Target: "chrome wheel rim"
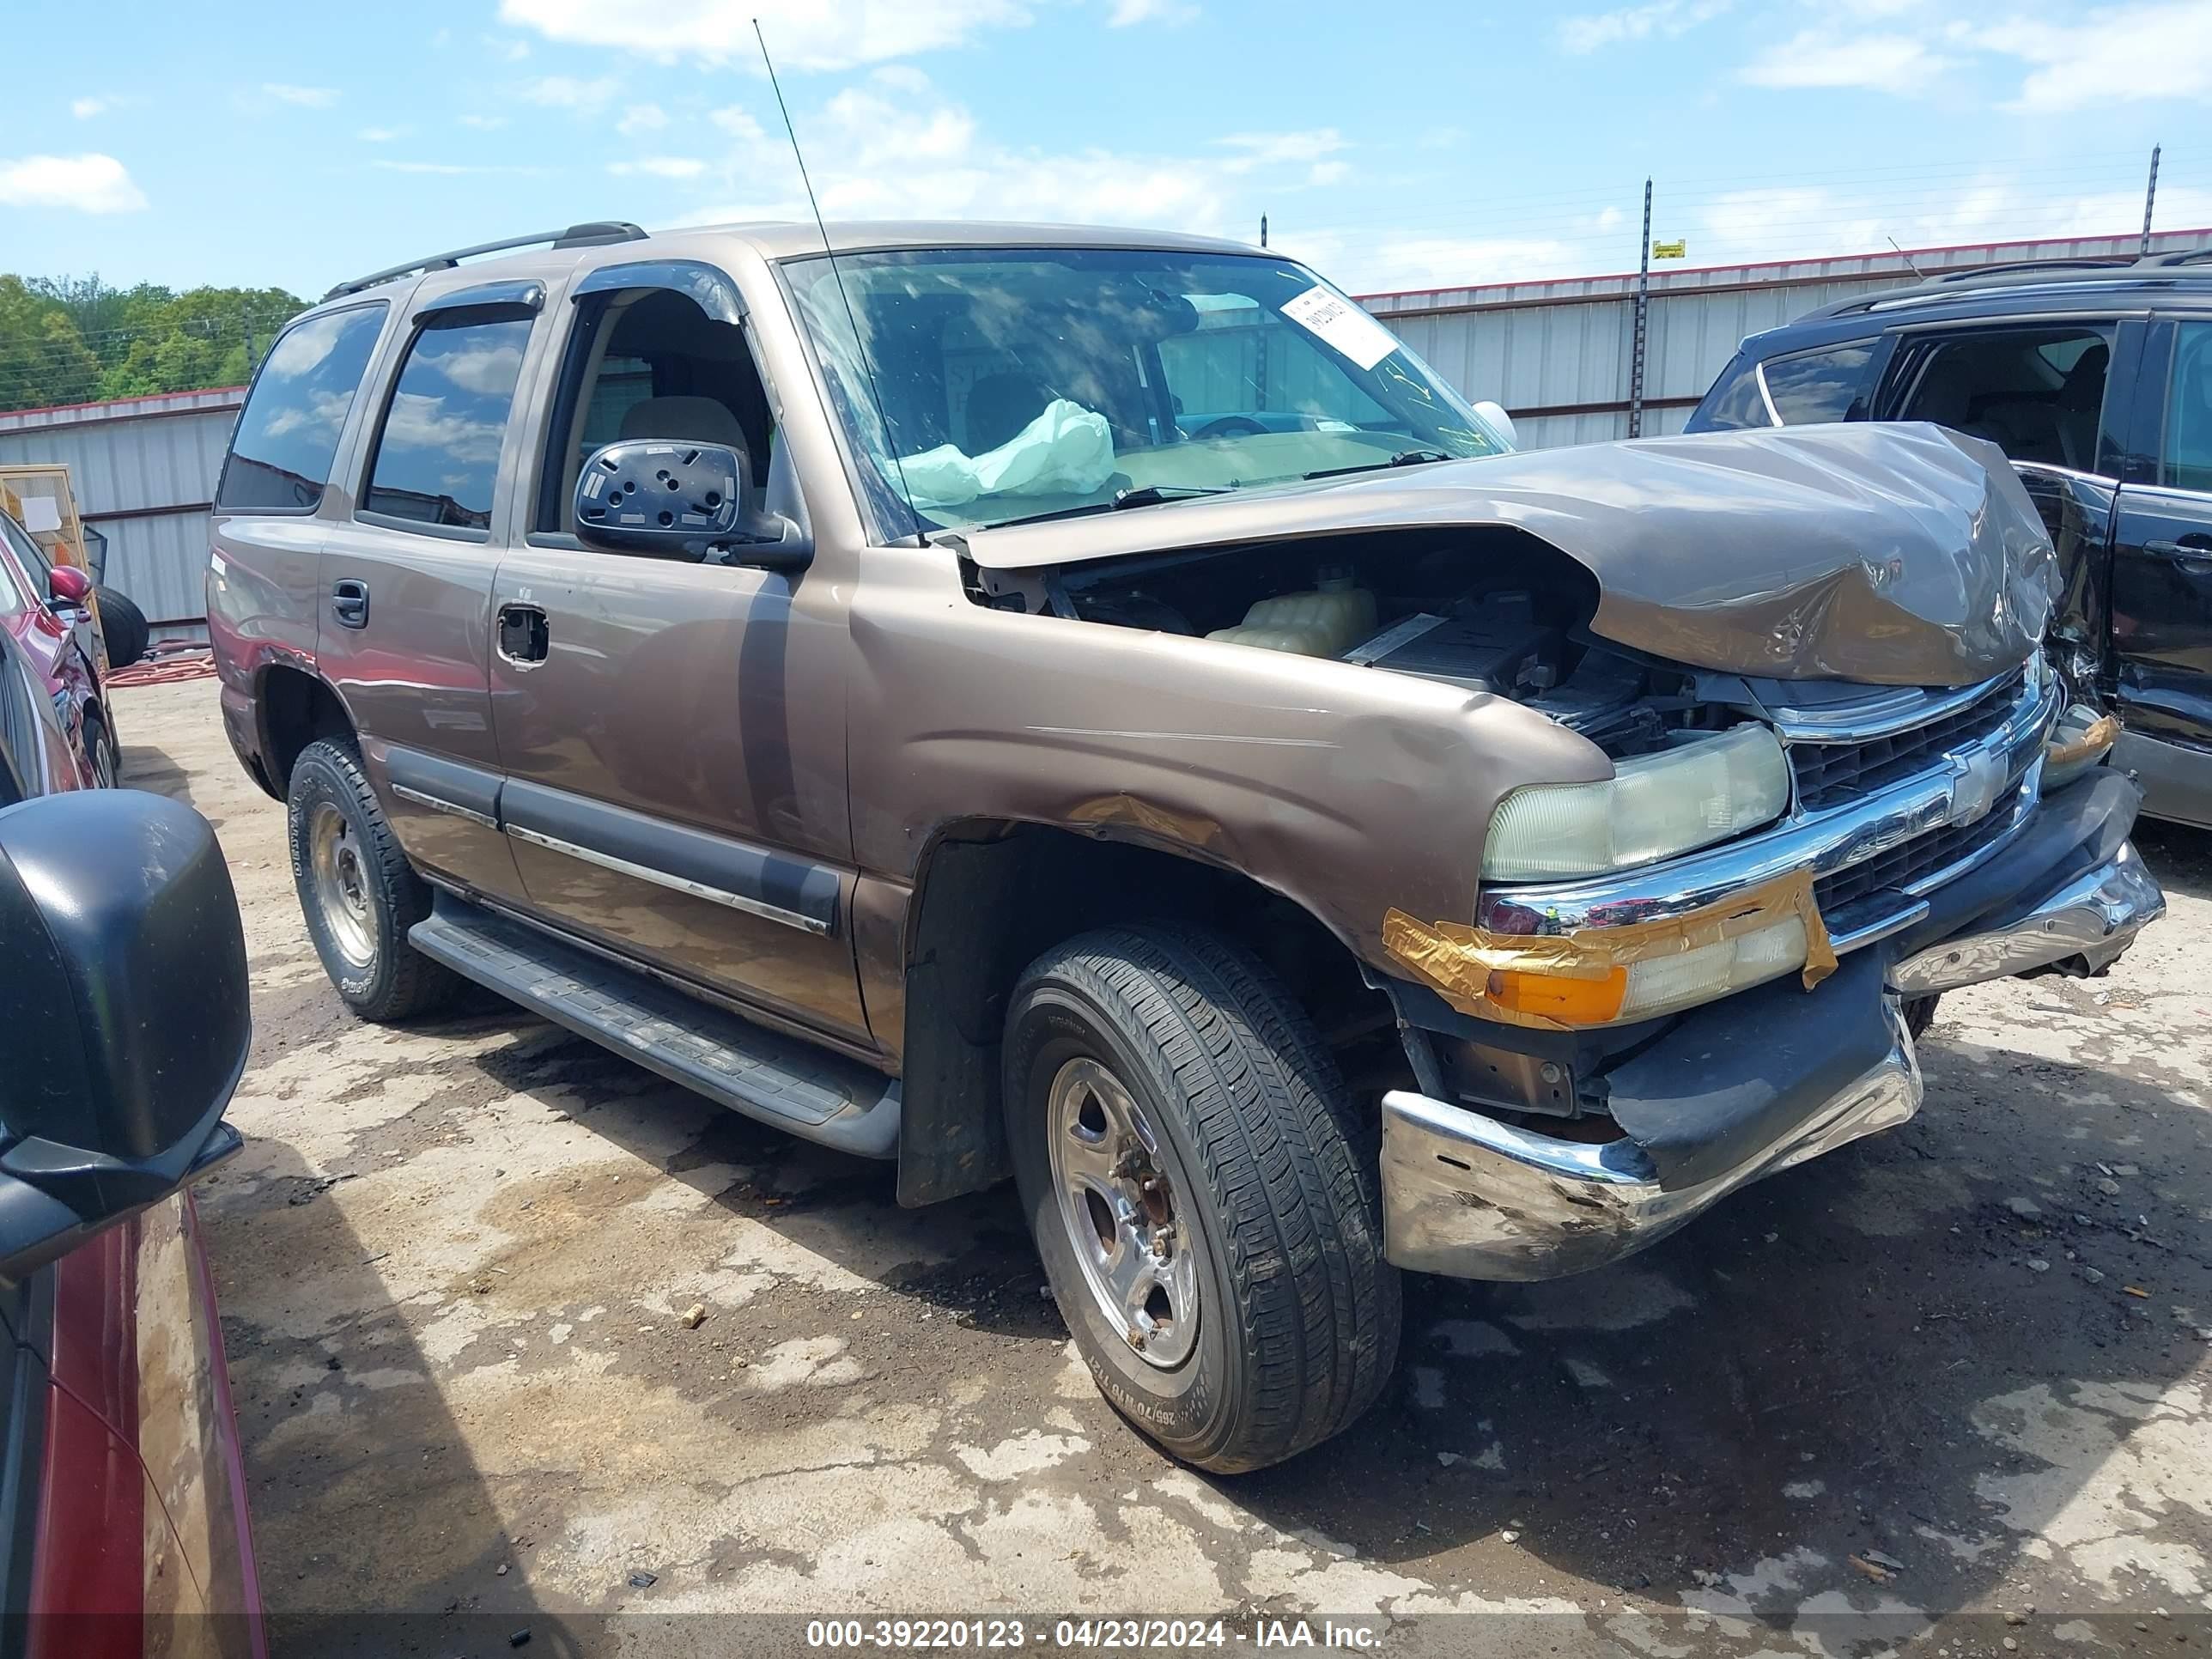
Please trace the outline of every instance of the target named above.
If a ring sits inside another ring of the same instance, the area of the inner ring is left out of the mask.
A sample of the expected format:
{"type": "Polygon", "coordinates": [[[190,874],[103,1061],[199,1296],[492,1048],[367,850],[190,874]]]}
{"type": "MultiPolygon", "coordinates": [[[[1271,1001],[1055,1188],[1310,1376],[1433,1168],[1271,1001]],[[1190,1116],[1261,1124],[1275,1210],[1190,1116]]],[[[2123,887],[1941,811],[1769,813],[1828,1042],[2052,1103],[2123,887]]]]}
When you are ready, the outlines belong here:
{"type": "Polygon", "coordinates": [[[1048,1103],[1050,1159],[1060,1218],[1087,1287],[1110,1328],[1146,1363],[1163,1370],[1179,1365],[1194,1352],[1200,1330],[1200,1236],[1187,1215],[1191,1185],[1172,1147],[1158,1135],[1127,1090],[1099,1062],[1085,1057],[1066,1062],[1053,1079],[1048,1103]]]}
{"type": "Polygon", "coordinates": [[[112,745],[102,733],[93,746],[92,757],[95,785],[100,787],[109,788],[117,787],[117,772],[112,745]]]}
{"type": "Polygon", "coordinates": [[[374,961],[375,945],[374,918],[359,843],[344,816],[333,805],[322,802],[314,808],[309,828],[310,868],[314,900],[330,937],[350,965],[365,968],[374,961]]]}

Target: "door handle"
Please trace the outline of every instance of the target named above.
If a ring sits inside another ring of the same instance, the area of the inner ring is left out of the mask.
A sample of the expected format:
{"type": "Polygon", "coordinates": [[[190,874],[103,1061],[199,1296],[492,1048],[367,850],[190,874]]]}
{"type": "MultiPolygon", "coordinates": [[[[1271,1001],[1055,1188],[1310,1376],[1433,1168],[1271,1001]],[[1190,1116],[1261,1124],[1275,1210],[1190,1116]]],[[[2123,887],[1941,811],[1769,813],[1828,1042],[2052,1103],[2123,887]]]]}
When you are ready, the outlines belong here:
{"type": "Polygon", "coordinates": [[[2176,539],[2148,541],[2143,545],[2147,552],[2172,558],[2195,560],[2212,560],[2212,534],[2191,532],[2176,539]]]}
{"type": "Polygon", "coordinates": [[[342,626],[356,629],[366,628],[369,615],[369,591],[366,581],[356,579],[340,579],[332,585],[331,611],[334,619],[342,626]]]}
{"type": "Polygon", "coordinates": [[[546,612],[538,605],[525,604],[503,604],[497,612],[495,646],[498,655],[517,667],[526,668],[545,662],[550,653],[550,627],[546,612]]]}

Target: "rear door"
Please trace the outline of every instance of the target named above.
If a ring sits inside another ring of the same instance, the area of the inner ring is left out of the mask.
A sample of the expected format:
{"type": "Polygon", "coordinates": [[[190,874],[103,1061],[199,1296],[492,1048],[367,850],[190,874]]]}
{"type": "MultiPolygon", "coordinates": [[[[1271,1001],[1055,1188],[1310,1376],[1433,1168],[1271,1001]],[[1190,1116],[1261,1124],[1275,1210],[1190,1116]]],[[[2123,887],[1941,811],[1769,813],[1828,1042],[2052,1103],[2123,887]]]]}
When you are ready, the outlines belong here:
{"type": "Polygon", "coordinates": [[[401,845],[417,866],[493,898],[520,899],[523,886],[497,820],[499,774],[488,682],[491,592],[505,511],[501,465],[513,444],[515,397],[544,311],[542,283],[506,282],[455,287],[419,297],[384,355],[374,384],[377,401],[346,475],[346,488],[321,561],[319,663],[359,726],[368,770],[401,845]]]}
{"type": "Polygon", "coordinates": [[[737,288],[719,269],[687,261],[594,270],[565,299],[566,335],[529,401],[542,411],[514,512],[530,526],[505,553],[497,575],[492,701],[506,781],[501,807],[532,908],[559,926],[809,1031],[864,1050],[872,1047],[860,1005],[848,918],[853,886],[844,753],[846,599],[824,578],[586,549],[574,538],[570,499],[582,459],[601,443],[643,437],[732,443],[773,508],[804,519],[805,507],[775,439],[775,399],[752,350],[737,288]]]}
{"type": "Polygon", "coordinates": [[[2118,761],[2136,769],[2146,785],[2146,811],[2192,823],[2212,824],[2212,320],[2183,316],[2156,322],[2146,347],[2142,416],[2130,446],[2130,476],[2120,490],[2112,562],[2111,610],[2117,698],[2127,737],[2118,761]]]}

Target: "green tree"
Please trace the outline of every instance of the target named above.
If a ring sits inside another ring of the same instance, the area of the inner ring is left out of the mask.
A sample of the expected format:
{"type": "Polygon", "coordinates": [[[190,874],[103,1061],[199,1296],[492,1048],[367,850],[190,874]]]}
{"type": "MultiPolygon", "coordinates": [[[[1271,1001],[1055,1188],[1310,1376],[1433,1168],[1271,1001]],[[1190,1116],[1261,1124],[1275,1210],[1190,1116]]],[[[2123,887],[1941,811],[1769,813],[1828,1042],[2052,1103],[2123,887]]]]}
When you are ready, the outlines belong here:
{"type": "Polygon", "coordinates": [[[89,400],[96,395],[100,367],[63,305],[12,275],[0,275],[0,410],[89,400]]]}
{"type": "Polygon", "coordinates": [[[118,290],[93,275],[79,278],[0,276],[0,410],[241,384],[286,323],[305,307],[301,299],[280,289],[199,288],[180,293],[153,283],[118,290]]]}

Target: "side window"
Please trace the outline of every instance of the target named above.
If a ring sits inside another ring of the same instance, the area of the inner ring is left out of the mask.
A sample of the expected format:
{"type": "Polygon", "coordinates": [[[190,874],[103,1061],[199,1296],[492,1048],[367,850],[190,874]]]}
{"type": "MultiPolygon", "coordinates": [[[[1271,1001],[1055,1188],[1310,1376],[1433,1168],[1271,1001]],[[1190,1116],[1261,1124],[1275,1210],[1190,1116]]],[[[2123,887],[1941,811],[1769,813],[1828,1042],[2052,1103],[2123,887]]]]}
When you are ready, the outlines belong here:
{"type": "Polygon", "coordinates": [[[319,506],[345,422],[385,320],[387,306],[380,301],[309,318],[281,335],[262,366],[240,415],[216,495],[220,510],[254,513],[310,512],[319,506]]]}
{"type": "Polygon", "coordinates": [[[2094,471],[2114,327],[2103,323],[1985,330],[1914,339],[1901,381],[1905,390],[1893,418],[1929,421],[1996,443],[2012,460],[2094,471]]]}
{"type": "Polygon", "coordinates": [[[2160,483],[2176,488],[2212,492],[2212,322],[2185,322],[2179,325],[2160,466],[2160,483]]]}
{"type": "Polygon", "coordinates": [[[635,289],[584,295],[575,305],[576,319],[563,356],[531,527],[538,533],[573,533],[573,493],[582,464],[595,449],[619,440],[655,438],[726,444],[746,459],[748,475],[756,489],[765,487],[773,447],[772,418],[767,393],[741,326],[711,318],[688,295],[669,289],[635,289]]]}
{"type": "Polygon", "coordinates": [[[1759,384],[1756,362],[1739,356],[1708,393],[1695,415],[1693,424],[1698,430],[1732,430],[1773,425],[1759,384]]]}
{"type": "Polygon", "coordinates": [[[1864,391],[1875,343],[1863,341],[1767,360],[1762,367],[1767,393],[1783,423],[1789,426],[1844,421],[1865,416],[1864,391]]]}
{"type": "Polygon", "coordinates": [[[441,527],[488,532],[503,441],[533,319],[528,316],[483,319],[480,313],[434,314],[418,329],[398,372],[369,466],[362,511],[441,527]]]}

